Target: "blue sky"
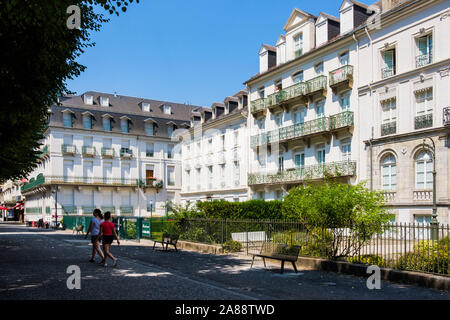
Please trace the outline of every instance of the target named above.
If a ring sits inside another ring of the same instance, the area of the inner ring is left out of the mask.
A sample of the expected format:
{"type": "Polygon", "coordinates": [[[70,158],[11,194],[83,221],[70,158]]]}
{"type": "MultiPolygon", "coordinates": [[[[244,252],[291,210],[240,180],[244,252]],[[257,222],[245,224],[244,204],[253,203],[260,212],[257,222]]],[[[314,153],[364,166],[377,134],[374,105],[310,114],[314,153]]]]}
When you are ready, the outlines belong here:
{"type": "Polygon", "coordinates": [[[304,1],[282,0],[231,0],[225,1],[207,0],[142,0],[139,4],[132,3],[127,12],[117,17],[111,15],[111,21],[103,25],[100,32],[92,34],[92,40],[97,44],[92,48],[88,48],[78,61],[88,68],[77,78],[68,82],[69,89],[80,94],[89,90],[161,100],[205,106],[209,106],[215,101],[223,101],[227,95],[232,95],[244,87],[243,82],[258,72],[259,65],[258,52],[262,43],[274,45],[292,10],[296,7],[317,16],[321,11],[337,16],[341,0],[304,1]]]}

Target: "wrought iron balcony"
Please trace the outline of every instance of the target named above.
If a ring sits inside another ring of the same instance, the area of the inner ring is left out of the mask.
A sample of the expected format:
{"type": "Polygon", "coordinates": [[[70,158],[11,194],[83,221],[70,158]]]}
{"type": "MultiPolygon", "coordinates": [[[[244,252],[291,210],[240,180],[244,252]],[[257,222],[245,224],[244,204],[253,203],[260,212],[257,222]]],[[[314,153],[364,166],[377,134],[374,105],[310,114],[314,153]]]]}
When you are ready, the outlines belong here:
{"type": "Polygon", "coordinates": [[[49,155],[49,147],[48,145],[44,145],[44,146],[41,151],[40,157],[42,158],[48,155],[49,155]]]}
{"type": "Polygon", "coordinates": [[[256,99],[258,100],[251,101],[251,112],[252,114],[256,114],[265,110],[266,108],[266,99],[262,98],[260,99],[256,99]]]}
{"type": "Polygon", "coordinates": [[[396,121],[387,123],[381,125],[381,136],[389,135],[391,134],[395,134],[396,132],[396,121]]]}
{"type": "Polygon", "coordinates": [[[115,206],[102,206],[101,208],[103,212],[107,212],[108,211],[112,213],[113,214],[115,214],[115,206]]]}
{"type": "Polygon", "coordinates": [[[426,65],[432,63],[432,55],[431,53],[429,54],[420,55],[416,56],[416,68],[418,68],[426,65]]]}
{"type": "Polygon", "coordinates": [[[64,154],[68,154],[72,155],[76,154],[76,147],[74,145],[70,145],[64,144],[61,147],[61,152],[64,154]]]}
{"type": "Polygon", "coordinates": [[[251,137],[251,147],[254,147],[281,141],[305,137],[306,136],[317,134],[330,131],[330,117],[321,117],[313,120],[277,129],[251,137]]]}
{"type": "Polygon", "coordinates": [[[449,126],[450,124],[450,107],[447,107],[443,109],[443,125],[445,126],[449,126]]]}
{"type": "Polygon", "coordinates": [[[431,113],[429,114],[428,114],[417,116],[415,118],[415,129],[419,129],[432,127],[433,125],[433,114],[431,113]]]}
{"type": "Polygon", "coordinates": [[[120,151],[120,157],[125,158],[131,158],[133,155],[132,151],[130,150],[132,149],[126,148],[121,148],[120,151]]]}
{"type": "Polygon", "coordinates": [[[120,206],[120,213],[123,214],[132,214],[133,212],[133,206],[120,206]]]}
{"type": "Polygon", "coordinates": [[[327,77],[323,75],[314,78],[306,82],[306,95],[313,95],[322,91],[326,91],[327,87],[327,77]]]}
{"type": "Polygon", "coordinates": [[[266,100],[266,107],[270,109],[279,105],[286,102],[294,101],[294,99],[304,97],[307,89],[306,83],[300,82],[302,83],[297,83],[293,85],[283,89],[273,94],[268,96],[266,100]]]}
{"type": "Polygon", "coordinates": [[[82,148],[82,152],[83,156],[92,157],[94,157],[96,153],[96,151],[95,147],[89,146],[83,146],[82,148]]]}
{"type": "Polygon", "coordinates": [[[295,58],[299,57],[303,54],[303,50],[301,49],[297,49],[299,50],[295,50],[295,58]]]}
{"type": "Polygon", "coordinates": [[[346,65],[330,72],[329,73],[330,78],[329,81],[329,85],[331,88],[335,88],[339,86],[350,85],[350,84],[353,79],[353,66],[349,65],[346,65]]]}
{"type": "Polygon", "coordinates": [[[330,130],[338,130],[338,129],[350,127],[354,125],[354,113],[351,111],[344,111],[344,112],[334,115],[330,116],[330,130]]]}
{"type": "Polygon", "coordinates": [[[70,205],[63,205],[62,208],[64,213],[67,214],[75,214],[77,213],[77,209],[76,206],[70,205]]]}
{"type": "Polygon", "coordinates": [[[395,67],[385,67],[387,68],[382,68],[381,70],[381,74],[383,79],[391,76],[395,75],[395,67]]]}
{"type": "Polygon", "coordinates": [[[354,176],[356,173],[356,161],[345,161],[341,162],[335,162],[287,169],[274,173],[252,173],[248,174],[248,185],[274,184],[293,183],[298,183],[304,181],[322,179],[326,177],[337,177],[354,176]]]}
{"type": "Polygon", "coordinates": [[[21,188],[21,191],[22,193],[26,191],[34,188],[45,183],[46,182],[45,178],[42,173],[35,178],[31,178],[28,183],[24,184],[21,188]]]}
{"type": "Polygon", "coordinates": [[[114,156],[114,150],[113,148],[109,148],[103,147],[101,150],[101,152],[102,156],[106,158],[106,157],[113,158],[114,156]]]}

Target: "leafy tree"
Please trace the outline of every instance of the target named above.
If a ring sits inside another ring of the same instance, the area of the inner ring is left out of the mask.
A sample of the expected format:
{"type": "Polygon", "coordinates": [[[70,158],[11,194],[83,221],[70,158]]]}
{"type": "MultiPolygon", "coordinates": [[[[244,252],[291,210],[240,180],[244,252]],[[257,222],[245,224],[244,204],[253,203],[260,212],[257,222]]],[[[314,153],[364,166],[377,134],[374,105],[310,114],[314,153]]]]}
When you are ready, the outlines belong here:
{"type": "Polygon", "coordinates": [[[2,111],[0,115],[0,181],[12,178],[19,178],[28,174],[37,166],[40,154],[40,142],[46,129],[48,109],[57,102],[57,97],[70,93],[66,86],[66,80],[76,78],[86,67],[75,61],[87,48],[94,45],[90,40],[90,32],[99,31],[102,24],[108,21],[102,14],[95,13],[93,7],[97,5],[111,14],[118,15],[120,11],[126,12],[127,5],[134,0],[63,0],[52,1],[44,0],[0,0],[0,42],[3,48],[0,52],[0,83],[2,111]],[[77,5],[80,9],[80,28],[71,29],[67,28],[67,21],[71,14],[66,11],[70,5],[77,5]]]}
{"type": "Polygon", "coordinates": [[[330,258],[337,258],[356,254],[372,237],[376,233],[380,233],[386,228],[382,226],[392,218],[384,205],[383,195],[379,192],[370,190],[364,187],[364,183],[353,185],[346,184],[331,180],[327,180],[322,183],[313,183],[291,189],[284,199],[283,204],[283,214],[286,218],[298,220],[313,237],[315,242],[326,248],[326,255],[330,258]]]}

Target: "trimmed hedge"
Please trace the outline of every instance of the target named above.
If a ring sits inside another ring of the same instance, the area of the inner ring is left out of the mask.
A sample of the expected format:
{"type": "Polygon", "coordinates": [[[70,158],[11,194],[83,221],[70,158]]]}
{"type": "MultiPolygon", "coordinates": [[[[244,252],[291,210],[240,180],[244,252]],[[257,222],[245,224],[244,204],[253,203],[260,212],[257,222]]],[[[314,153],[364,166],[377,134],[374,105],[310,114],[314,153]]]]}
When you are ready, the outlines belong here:
{"type": "Polygon", "coordinates": [[[197,204],[198,216],[206,218],[216,218],[239,219],[259,219],[263,220],[272,219],[282,219],[282,201],[276,200],[272,201],[256,200],[251,200],[243,202],[231,202],[223,200],[217,200],[210,202],[200,202],[197,204]]]}

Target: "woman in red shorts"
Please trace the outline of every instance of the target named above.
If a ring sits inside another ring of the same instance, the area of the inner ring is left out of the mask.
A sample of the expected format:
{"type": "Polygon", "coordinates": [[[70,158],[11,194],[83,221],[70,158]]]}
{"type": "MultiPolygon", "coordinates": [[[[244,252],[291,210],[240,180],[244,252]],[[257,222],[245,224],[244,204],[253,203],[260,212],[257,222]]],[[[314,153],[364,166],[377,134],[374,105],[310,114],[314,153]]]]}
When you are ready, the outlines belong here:
{"type": "Polygon", "coordinates": [[[102,237],[103,245],[103,249],[105,257],[103,263],[106,268],[107,264],[106,261],[108,256],[114,261],[113,267],[117,267],[118,260],[110,252],[110,247],[115,237],[119,246],[120,244],[119,238],[116,232],[114,223],[110,222],[111,216],[111,212],[107,211],[104,216],[104,222],[100,224],[100,237],[102,237]]]}

